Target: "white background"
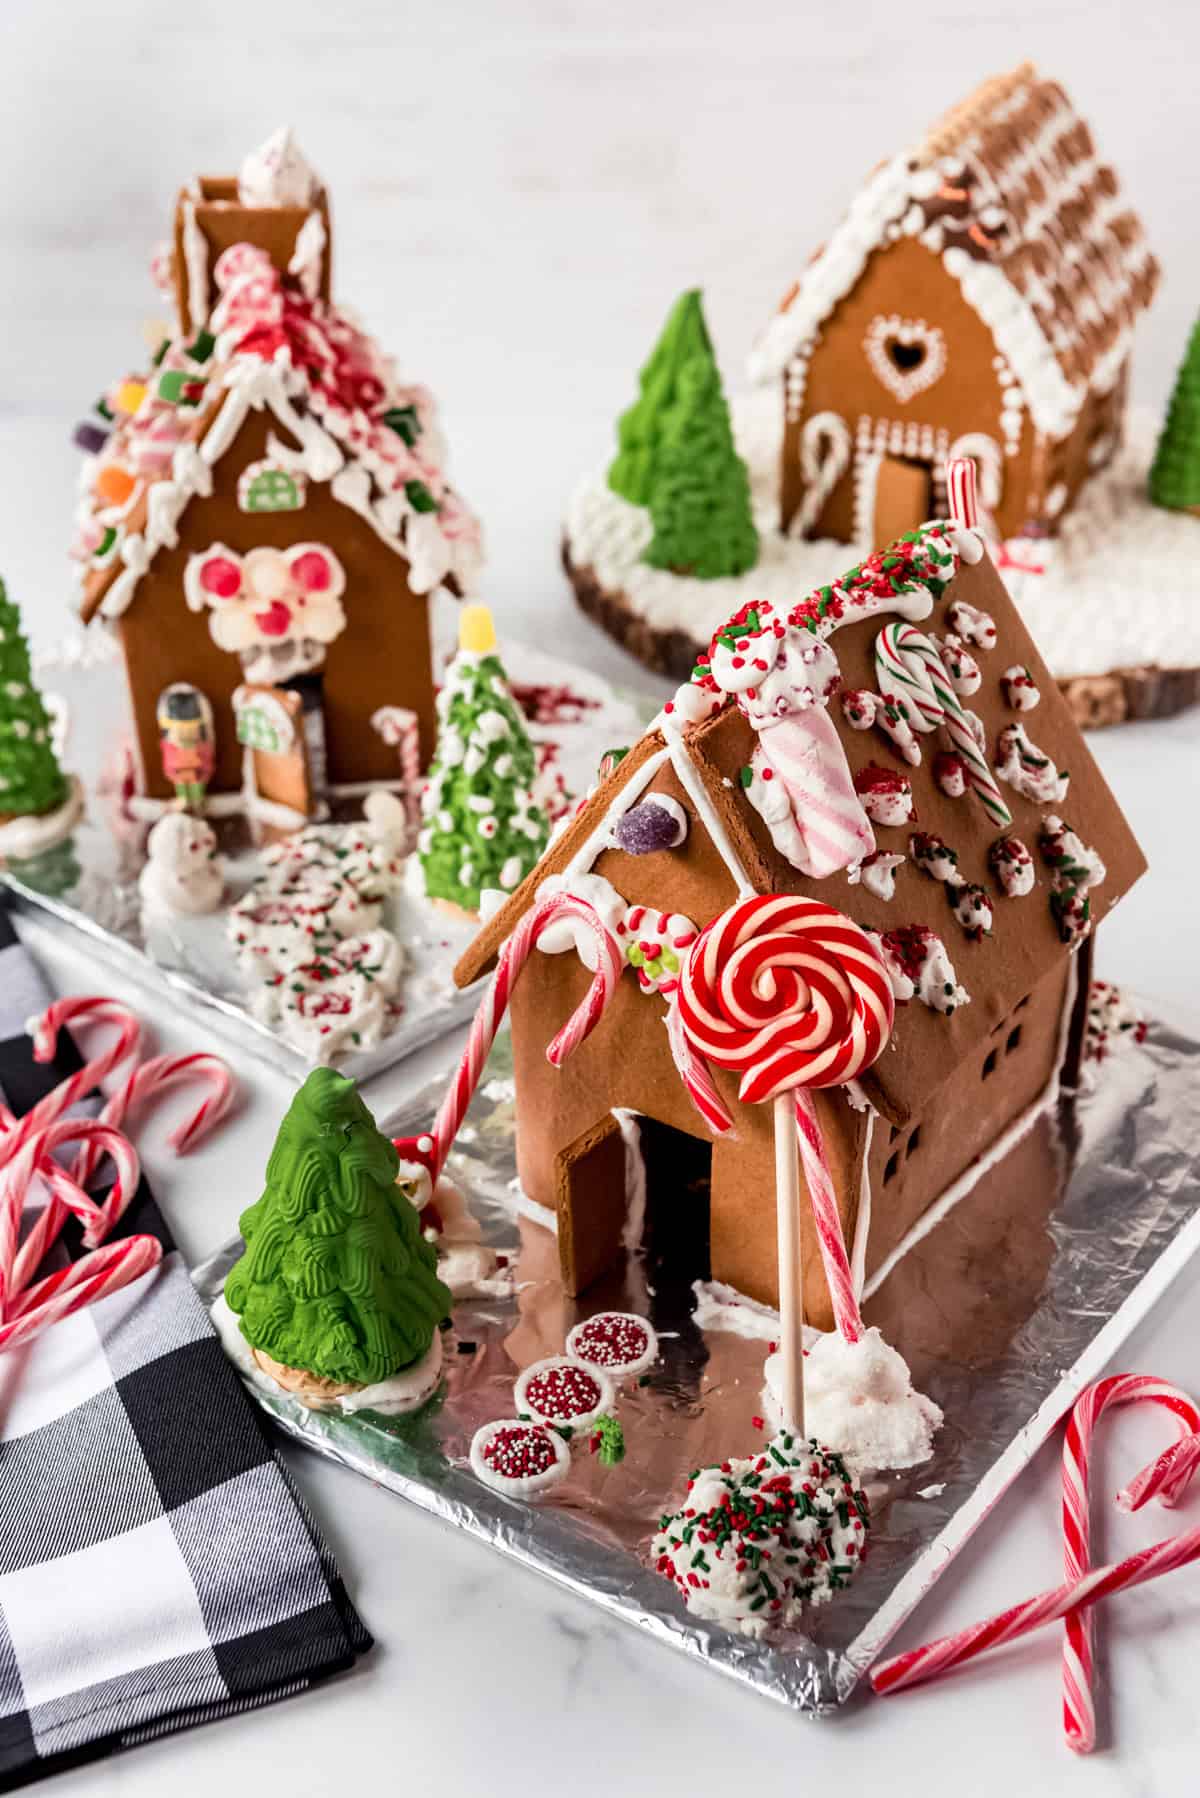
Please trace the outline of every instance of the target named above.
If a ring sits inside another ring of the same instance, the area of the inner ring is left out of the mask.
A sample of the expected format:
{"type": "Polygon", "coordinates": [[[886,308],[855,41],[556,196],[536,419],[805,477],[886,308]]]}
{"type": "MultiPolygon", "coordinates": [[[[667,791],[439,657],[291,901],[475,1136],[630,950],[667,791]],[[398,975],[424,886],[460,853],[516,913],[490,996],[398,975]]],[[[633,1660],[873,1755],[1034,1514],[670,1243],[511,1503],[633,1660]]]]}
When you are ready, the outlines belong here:
{"type": "MultiPolygon", "coordinates": [[[[265,4],[167,0],[70,6],[0,0],[0,565],[40,650],[60,640],[68,622],[64,559],[76,464],[68,434],[102,385],[141,357],[139,322],[159,309],[145,268],[181,181],[195,171],[226,172],[277,123],[290,120],[333,194],[336,289],[441,401],[458,482],[485,519],[492,559],[487,592],[504,628],[644,685],[647,681],[571,608],[557,566],[557,520],[570,482],[608,452],[613,422],[676,292],[700,284],[731,385],[758,328],[867,171],[983,77],[1030,55],[1067,85],[1123,179],[1165,268],[1164,288],[1138,339],[1136,393],[1162,404],[1200,295],[1194,118],[1200,26],[1194,4],[985,4],[973,12],[922,0],[890,5],[529,0],[265,4]]],[[[519,1793],[566,1781],[576,1793],[703,1794],[734,1786],[887,1785],[894,1793],[1189,1792],[1200,1788],[1193,1673],[1200,1637],[1197,1576],[1185,1573],[1108,1607],[1117,1750],[1081,1766],[1058,1743],[1056,1643],[1049,1635],[949,1684],[807,1727],[691,1667],[336,1469],[301,1458],[296,1464],[380,1647],[354,1676],[310,1697],[64,1777],[62,1792],[287,1790],[298,1795],[377,1784],[409,1794],[519,1793]]],[[[1101,969],[1158,1001],[1200,1011],[1195,945],[1197,721],[1187,718],[1092,740],[1154,868],[1105,929],[1101,969]]],[[[904,1632],[905,1642],[966,1622],[1057,1577],[1056,1468],[1048,1448],[904,1632]]],[[[217,1246],[252,1197],[286,1096],[281,1082],[249,1064],[247,1108],[216,1146],[175,1167],[162,1155],[163,1124],[146,1133],[149,1167],[190,1257],[217,1246]]],[[[1121,1359],[1200,1390],[1199,1273],[1185,1275],[1121,1359]]],[[[1111,1490],[1161,1442],[1161,1425],[1121,1422],[1101,1489],[1111,1490]]],[[[38,942],[63,989],[95,986],[85,960],[38,942]]],[[[1153,1537],[1164,1521],[1154,1516],[1106,1532],[1114,1552],[1153,1537]]],[[[197,1026],[157,1017],[165,1046],[195,1043],[197,1026]]],[[[414,1070],[370,1095],[382,1106],[414,1070]]]]}

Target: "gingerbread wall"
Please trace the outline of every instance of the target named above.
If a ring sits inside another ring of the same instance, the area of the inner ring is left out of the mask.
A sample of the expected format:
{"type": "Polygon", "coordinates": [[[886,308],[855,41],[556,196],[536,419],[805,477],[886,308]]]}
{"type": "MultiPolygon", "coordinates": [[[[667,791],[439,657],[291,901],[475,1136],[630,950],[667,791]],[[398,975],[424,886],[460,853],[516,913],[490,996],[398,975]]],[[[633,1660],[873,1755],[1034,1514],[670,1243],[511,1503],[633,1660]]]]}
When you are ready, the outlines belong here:
{"type": "Polygon", "coordinates": [[[259,545],[284,549],[303,540],[327,545],[344,567],[346,627],[325,653],[324,694],[329,779],[333,784],[396,779],[397,755],[370,726],[369,717],[380,706],[412,708],[420,722],[423,761],[431,755],[435,730],[429,603],[408,588],[406,562],[386,546],[368,522],[333,498],[328,485],[309,482],[304,508],[282,513],[243,513],[237,503],[238,476],[246,466],[264,457],[268,433],[287,441],[287,433],[267,410],[249,413],[233,446],[213,469],[213,495],[193,499],[182,516],[178,547],[160,549],[117,627],[124,654],[143,790],[159,799],[173,792],[161,772],[156,715],[157,696],[171,681],[189,681],[207,694],[214,708],[217,736],[217,766],[212,791],[240,789],[242,753],[236,738],[230,698],[244,677],[239,656],[220,650],[211,638],[208,613],[191,612],[184,597],[183,575],[189,556],[219,542],[242,554],[259,545]]]}
{"type": "MultiPolygon", "coordinates": [[[[824,322],[809,360],[801,416],[785,425],[780,488],[785,528],[802,502],[805,485],[799,456],[804,421],[826,410],[841,416],[855,442],[860,418],[946,432],[948,445],[967,433],[982,431],[995,441],[1003,453],[1003,489],[997,518],[1006,535],[1017,531],[1028,517],[1031,463],[1035,436],[1026,412],[1016,455],[1007,455],[1001,421],[1001,386],[994,363],[996,348],[990,331],[964,299],[959,284],[943,267],[940,258],[914,238],[902,238],[872,255],[859,281],[824,322]],[[873,321],[894,315],[904,321],[921,322],[941,330],[946,360],[943,372],[933,384],[902,400],[874,372],[864,345],[873,321]]],[[[850,465],[823,506],[809,535],[854,540],[854,454],[850,465]]],[[[887,532],[871,539],[887,541],[887,532]]]]}

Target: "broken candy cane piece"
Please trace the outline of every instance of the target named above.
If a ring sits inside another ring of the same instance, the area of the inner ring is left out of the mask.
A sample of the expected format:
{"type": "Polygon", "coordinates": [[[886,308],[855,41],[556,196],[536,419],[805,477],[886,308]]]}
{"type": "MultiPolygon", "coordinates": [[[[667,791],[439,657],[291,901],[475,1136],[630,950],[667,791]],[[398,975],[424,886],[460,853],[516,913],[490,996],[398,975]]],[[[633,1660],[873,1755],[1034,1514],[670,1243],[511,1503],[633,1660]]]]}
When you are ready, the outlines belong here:
{"type": "Polygon", "coordinates": [[[950,895],[951,908],[969,940],[978,941],[991,932],[993,917],[991,902],[982,886],[967,883],[956,887],[950,895]]]}
{"type": "Polygon", "coordinates": [[[1017,711],[1030,711],[1040,703],[1040,692],[1033,679],[1028,668],[1021,665],[1014,665],[1006,670],[1000,679],[1005,699],[1010,708],[1017,711]]]}
{"type": "Polygon", "coordinates": [[[1002,892],[1009,897],[1027,896],[1035,884],[1035,871],[1032,856],[1022,841],[1014,837],[1002,837],[993,843],[989,852],[989,863],[1002,892]]]}
{"type": "Polygon", "coordinates": [[[962,600],[956,600],[950,605],[947,616],[951,629],[959,638],[986,651],[995,647],[997,637],[996,626],[990,614],[962,600]]]}
{"type": "Polygon", "coordinates": [[[1035,803],[1044,804],[1060,802],[1067,796],[1070,775],[1059,773],[1053,761],[1031,742],[1022,724],[1014,722],[1001,729],[997,742],[996,773],[1023,796],[1035,803]]]}
{"type": "Polygon", "coordinates": [[[907,860],[903,854],[878,851],[873,855],[865,858],[861,863],[853,864],[848,871],[848,880],[851,885],[860,884],[880,900],[887,902],[895,897],[895,871],[907,860]]]}
{"type": "Polygon", "coordinates": [[[962,885],[962,876],[958,873],[957,854],[938,836],[930,833],[921,832],[913,834],[909,842],[910,854],[916,866],[931,879],[956,887],[962,885]]]}
{"type": "Polygon", "coordinates": [[[907,775],[884,768],[871,762],[854,774],[853,785],[871,824],[894,827],[902,826],[913,821],[915,814],[911,781],[907,775]]]}
{"type": "Polygon", "coordinates": [[[762,730],[751,760],[747,797],[764,820],[776,849],[794,868],[811,878],[821,879],[874,852],[876,846],[870,823],[855,789],[845,753],[827,707],[820,705],[784,718],[762,730]]]}
{"type": "Polygon", "coordinates": [[[954,751],[940,751],[934,758],[932,771],[935,782],[943,793],[952,798],[960,798],[966,794],[968,783],[968,771],[964,759],[954,751]]]}

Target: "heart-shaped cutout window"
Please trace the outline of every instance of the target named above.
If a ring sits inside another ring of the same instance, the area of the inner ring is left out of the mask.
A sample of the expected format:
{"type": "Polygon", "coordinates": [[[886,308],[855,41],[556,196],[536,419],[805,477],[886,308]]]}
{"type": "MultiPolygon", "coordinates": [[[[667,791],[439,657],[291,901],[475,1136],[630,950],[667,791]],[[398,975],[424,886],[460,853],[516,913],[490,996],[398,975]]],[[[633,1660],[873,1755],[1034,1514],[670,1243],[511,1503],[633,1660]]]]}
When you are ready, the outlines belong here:
{"type": "Polygon", "coordinates": [[[941,329],[922,320],[910,320],[891,315],[876,317],[867,329],[864,344],[868,362],[876,378],[902,403],[934,384],[945,370],[947,358],[944,338],[941,329]]]}

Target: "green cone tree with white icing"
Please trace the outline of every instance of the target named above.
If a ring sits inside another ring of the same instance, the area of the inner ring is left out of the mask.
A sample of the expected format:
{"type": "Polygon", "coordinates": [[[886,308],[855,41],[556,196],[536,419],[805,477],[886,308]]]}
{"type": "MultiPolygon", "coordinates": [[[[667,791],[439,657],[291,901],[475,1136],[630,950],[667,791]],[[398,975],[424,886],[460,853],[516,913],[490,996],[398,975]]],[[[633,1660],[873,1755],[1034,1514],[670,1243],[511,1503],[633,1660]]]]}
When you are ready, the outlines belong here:
{"type": "Polygon", "coordinates": [[[677,396],[680,371],[696,358],[712,360],[712,350],[698,290],[685,291],[675,303],[660,336],[639,377],[639,397],[618,420],[618,453],[608,470],[608,486],[616,493],[636,505],[649,505],[654,487],[658,453],[665,417],[677,396]]]}
{"type": "Polygon", "coordinates": [[[1150,497],[1156,505],[1167,509],[1200,511],[1200,322],[1199,318],[1193,328],[1172,396],[1149,476],[1150,497]]]}
{"type": "Polygon", "coordinates": [[[50,721],[41,696],[32,680],[29,651],[17,606],[8,599],[4,583],[0,580],[0,818],[48,814],[65,804],[69,789],[52,745],[50,721]]]}
{"type": "Polygon", "coordinates": [[[532,792],[537,764],[534,749],[495,647],[494,629],[486,606],[468,606],[462,613],[459,650],[450,665],[438,697],[438,743],[422,798],[422,826],[417,845],[428,895],[477,914],[484,890],[513,891],[538,861],[548,841],[550,823],[532,792]]]}

